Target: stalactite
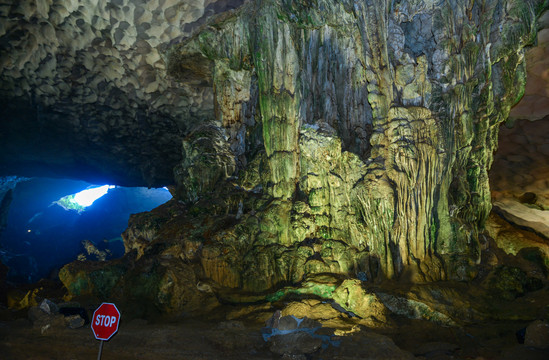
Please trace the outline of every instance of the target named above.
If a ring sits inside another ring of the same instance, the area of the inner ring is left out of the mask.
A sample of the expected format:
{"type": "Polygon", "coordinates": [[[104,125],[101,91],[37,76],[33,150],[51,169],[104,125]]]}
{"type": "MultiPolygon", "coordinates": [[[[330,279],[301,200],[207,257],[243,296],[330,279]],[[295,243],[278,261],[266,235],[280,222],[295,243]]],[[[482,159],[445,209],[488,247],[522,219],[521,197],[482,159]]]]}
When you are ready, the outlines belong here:
{"type": "MultiPolygon", "coordinates": [[[[245,131],[261,131],[261,144],[232,155],[246,159],[240,171],[246,188],[261,189],[262,206],[254,208],[254,221],[242,226],[251,235],[238,238],[238,247],[246,251],[229,262],[249,269],[239,282],[247,289],[265,289],[287,281],[296,282],[315,272],[353,273],[367,268],[372,277],[398,278],[404,275],[416,281],[471,278],[479,258],[478,237],[490,209],[487,169],[491,164],[498,124],[506,118],[511,105],[522,91],[514,85],[523,83],[522,48],[531,39],[537,2],[491,1],[346,1],[316,0],[312,4],[295,1],[264,0],[247,4],[230,18],[224,18],[172,50],[171,68],[175,69],[187,58],[203,58],[212,67],[218,121],[235,134],[242,117],[241,96],[248,109],[253,106],[253,79],[257,79],[256,123],[245,131]],[[259,283],[249,277],[253,271],[269,275],[259,283]],[[335,241],[339,244],[336,254],[322,251],[335,241]],[[349,267],[348,256],[364,259],[349,267]],[[259,172],[260,164],[268,164],[268,172],[259,172]],[[503,36],[499,38],[493,32],[501,27],[503,36]]],[[[231,246],[233,240],[223,239],[224,246],[231,246]]],[[[243,213],[243,221],[252,217],[243,213]]]]}

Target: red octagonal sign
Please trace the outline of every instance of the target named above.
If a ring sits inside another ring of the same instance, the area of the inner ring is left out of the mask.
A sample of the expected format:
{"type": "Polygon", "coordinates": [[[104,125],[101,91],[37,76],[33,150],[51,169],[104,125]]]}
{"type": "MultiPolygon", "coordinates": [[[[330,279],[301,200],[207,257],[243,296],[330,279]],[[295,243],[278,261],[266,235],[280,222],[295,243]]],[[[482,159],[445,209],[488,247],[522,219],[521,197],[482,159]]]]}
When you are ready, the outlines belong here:
{"type": "Polygon", "coordinates": [[[119,321],[120,317],[120,313],[114,304],[110,303],[102,303],[94,312],[91,325],[95,338],[99,340],[109,340],[118,330],[119,321]]]}

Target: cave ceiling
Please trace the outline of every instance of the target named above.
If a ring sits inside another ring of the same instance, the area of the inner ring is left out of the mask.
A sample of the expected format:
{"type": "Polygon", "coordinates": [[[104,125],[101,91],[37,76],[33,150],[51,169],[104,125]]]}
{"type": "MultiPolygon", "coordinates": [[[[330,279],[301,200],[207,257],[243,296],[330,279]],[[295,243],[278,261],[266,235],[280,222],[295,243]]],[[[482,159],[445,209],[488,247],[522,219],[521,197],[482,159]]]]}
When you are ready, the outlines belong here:
{"type": "Polygon", "coordinates": [[[2,2],[0,10],[0,175],[70,177],[129,186],[163,186],[173,183],[173,168],[181,157],[181,140],[194,125],[214,118],[212,86],[205,77],[189,77],[176,81],[167,75],[165,55],[168,48],[188,37],[201,26],[219,14],[239,7],[245,0],[148,0],[85,1],[55,0],[43,1],[23,0],[2,2]]]}
{"type": "MultiPolygon", "coordinates": [[[[181,141],[195,125],[214,119],[214,96],[207,62],[188,60],[189,76],[170,77],[167,73],[167,54],[170,47],[184,40],[213,19],[242,5],[246,0],[155,0],[75,1],[61,0],[39,1],[5,1],[0,7],[0,175],[72,177],[100,182],[106,181],[124,185],[162,186],[173,183],[173,168],[181,159],[181,141]]],[[[510,117],[516,119],[541,120],[549,114],[549,17],[540,18],[538,44],[526,53],[528,78],[524,98],[512,110],[510,117]]]]}

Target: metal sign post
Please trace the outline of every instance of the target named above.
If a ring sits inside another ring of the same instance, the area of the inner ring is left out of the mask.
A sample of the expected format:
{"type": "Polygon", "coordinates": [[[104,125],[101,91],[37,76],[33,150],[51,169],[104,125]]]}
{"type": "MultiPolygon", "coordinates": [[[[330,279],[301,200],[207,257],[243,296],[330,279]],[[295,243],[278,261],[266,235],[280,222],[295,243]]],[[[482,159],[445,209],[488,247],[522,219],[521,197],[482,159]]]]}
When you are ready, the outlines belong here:
{"type": "Polygon", "coordinates": [[[101,358],[102,350],[104,341],[102,340],[101,339],[100,344],[98,356],[98,358],[96,359],[100,360],[101,358]]]}

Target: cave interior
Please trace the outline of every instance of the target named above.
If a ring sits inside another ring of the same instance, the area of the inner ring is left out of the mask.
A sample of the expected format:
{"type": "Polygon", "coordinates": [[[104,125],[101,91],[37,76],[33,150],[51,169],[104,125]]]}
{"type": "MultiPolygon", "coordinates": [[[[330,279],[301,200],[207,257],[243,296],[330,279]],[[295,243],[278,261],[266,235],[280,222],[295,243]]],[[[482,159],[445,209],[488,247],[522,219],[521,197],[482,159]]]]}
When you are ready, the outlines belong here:
{"type": "Polygon", "coordinates": [[[89,331],[89,319],[101,302],[116,303],[124,320],[117,335],[106,345],[121,358],[258,359],[549,359],[549,2],[545,0],[67,0],[8,0],[0,5],[0,350],[7,358],[69,359],[92,355],[97,350],[89,331]],[[87,203],[76,194],[101,192],[87,203]]]}

